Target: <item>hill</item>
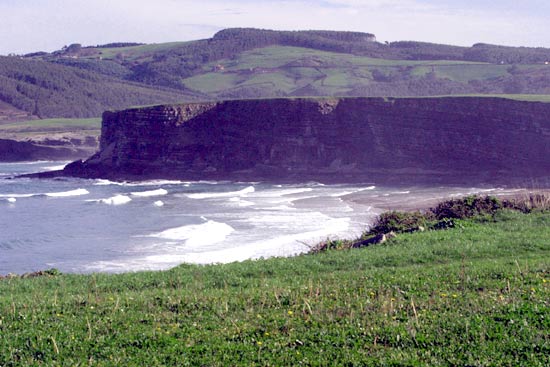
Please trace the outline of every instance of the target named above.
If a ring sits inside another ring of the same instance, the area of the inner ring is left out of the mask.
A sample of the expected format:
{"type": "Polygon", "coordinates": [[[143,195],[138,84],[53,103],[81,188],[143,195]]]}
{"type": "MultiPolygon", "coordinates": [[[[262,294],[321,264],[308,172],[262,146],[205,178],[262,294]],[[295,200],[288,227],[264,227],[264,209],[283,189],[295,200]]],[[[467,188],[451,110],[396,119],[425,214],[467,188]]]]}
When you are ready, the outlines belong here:
{"type": "Polygon", "coordinates": [[[464,47],[408,41],[385,43],[377,42],[374,34],[355,32],[316,31],[276,31],[241,28],[221,30],[211,38],[197,41],[154,44],[118,43],[85,47],[79,44],[73,44],[53,53],[38,52],[19,57],[0,57],[0,101],[24,113],[41,117],[97,117],[104,109],[123,108],[133,105],[215,99],[290,96],[418,96],[464,94],[550,94],[550,49],[540,48],[510,47],[482,44],[464,47]]]}
{"type": "Polygon", "coordinates": [[[0,365],[15,366],[42,365],[100,365],[195,366],[400,365],[500,365],[547,366],[550,362],[549,320],[550,300],[550,216],[549,212],[526,214],[500,211],[493,216],[456,221],[456,228],[399,235],[383,244],[360,249],[211,266],[183,265],[169,271],[120,274],[60,275],[54,270],[31,274],[26,280],[15,277],[0,279],[0,365]]]}
{"type": "Polygon", "coordinates": [[[184,90],[175,90],[136,83],[73,67],[60,65],[40,60],[29,60],[16,57],[0,57],[0,101],[28,114],[39,118],[58,117],[95,117],[100,115],[105,109],[122,108],[133,105],[138,105],[194,99],[195,95],[184,90]]]}

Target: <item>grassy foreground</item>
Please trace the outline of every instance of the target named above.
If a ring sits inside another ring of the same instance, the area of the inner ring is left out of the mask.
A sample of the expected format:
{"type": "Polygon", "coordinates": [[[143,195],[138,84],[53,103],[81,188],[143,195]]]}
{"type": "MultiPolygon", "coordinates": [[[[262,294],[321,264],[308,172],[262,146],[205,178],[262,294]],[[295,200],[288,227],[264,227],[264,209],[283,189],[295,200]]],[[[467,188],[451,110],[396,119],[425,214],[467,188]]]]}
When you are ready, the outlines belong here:
{"type": "Polygon", "coordinates": [[[517,212],[498,211],[492,220],[458,220],[454,229],[403,234],[383,244],[355,250],[334,251],[283,259],[274,259],[213,266],[184,265],[168,271],[115,275],[65,275],[24,279],[16,278],[0,280],[0,366],[60,365],[65,366],[234,366],[326,366],[396,365],[549,366],[550,360],[550,213],[521,214],[517,212]]]}

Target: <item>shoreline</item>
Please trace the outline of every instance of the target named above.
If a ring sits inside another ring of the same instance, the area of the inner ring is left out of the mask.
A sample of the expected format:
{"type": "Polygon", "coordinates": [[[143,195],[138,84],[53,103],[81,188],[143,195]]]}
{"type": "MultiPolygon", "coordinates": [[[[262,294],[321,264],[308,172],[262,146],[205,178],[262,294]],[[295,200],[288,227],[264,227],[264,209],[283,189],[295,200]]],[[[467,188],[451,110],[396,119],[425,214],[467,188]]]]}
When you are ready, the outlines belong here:
{"type": "MultiPolygon", "coordinates": [[[[436,194],[424,188],[410,187],[405,191],[399,191],[399,187],[389,187],[387,191],[392,197],[377,194],[373,191],[363,191],[337,196],[344,204],[348,204],[353,210],[368,219],[368,223],[361,226],[350,227],[342,234],[329,234],[327,238],[346,240],[353,240],[366,230],[381,213],[389,211],[426,211],[443,201],[476,194],[480,196],[492,196],[502,199],[518,197],[523,198],[530,194],[543,193],[549,194],[549,190],[542,189],[532,190],[528,189],[482,188],[472,188],[468,189],[457,187],[451,188],[439,187],[440,192],[436,194]]],[[[88,271],[68,271],[67,273],[81,274],[102,273],[108,274],[141,272],[142,271],[164,271],[183,264],[193,264],[193,261],[182,261],[177,264],[162,268],[153,266],[149,268],[144,268],[138,264],[134,269],[125,269],[121,271],[111,270],[94,270],[93,268],[88,271]]],[[[295,200],[296,208],[306,208],[311,205],[310,198],[306,198],[295,200]]],[[[288,254],[273,255],[259,258],[280,257],[290,257],[299,256],[310,251],[304,249],[304,251],[288,254]]],[[[303,241],[295,240],[296,243],[300,243],[310,248],[316,243],[322,240],[321,238],[312,239],[303,241]]],[[[23,275],[44,272],[45,267],[17,273],[23,275]]],[[[259,257],[252,257],[245,259],[241,259],[230,262],[240,262],[255,259],[259,257]]],[[[199,264],[208,265],[218,263],[214,261],[199,264]]],[[[222,246],[218,251],[230,250],[222,246]]],[[[121,261],[132,261],[129,257],[127,260],[121,259],[121,261]]],[[[182,255],[174,253],[173,257],[182,255]]],[[[158,253],[160,255],[171,255],[158,253]]],[[[271,241],[267,237],[266,241],[271,241]]]]}

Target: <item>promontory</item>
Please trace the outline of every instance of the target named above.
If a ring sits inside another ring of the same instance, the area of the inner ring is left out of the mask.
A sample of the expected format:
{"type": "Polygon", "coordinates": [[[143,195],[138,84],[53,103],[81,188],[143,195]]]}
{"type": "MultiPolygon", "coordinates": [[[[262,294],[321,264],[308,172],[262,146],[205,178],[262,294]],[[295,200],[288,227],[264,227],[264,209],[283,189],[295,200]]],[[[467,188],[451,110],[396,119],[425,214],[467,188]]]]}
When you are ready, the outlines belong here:
{"type": "Polygon", "coordinates": [[[122,180],[138,180],[151,178],[237,180],[348,182],[378,182],[402,184],[465,183],[518,184],[535,181],[548,183],[550,175],[550,103],[491,97],[387,98],[359,98],[280,98],[175,104],[136,108],[103,114],[100,150],[87,160],[70,163],[59,175],[122,180]]]}

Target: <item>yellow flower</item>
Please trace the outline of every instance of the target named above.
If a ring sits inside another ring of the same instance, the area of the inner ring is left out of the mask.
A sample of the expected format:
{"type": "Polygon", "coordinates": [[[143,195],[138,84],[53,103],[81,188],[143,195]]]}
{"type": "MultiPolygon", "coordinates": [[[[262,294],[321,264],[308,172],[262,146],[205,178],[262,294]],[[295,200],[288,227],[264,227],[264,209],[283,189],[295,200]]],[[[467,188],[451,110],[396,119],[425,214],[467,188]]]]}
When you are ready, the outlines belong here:
{"type": "Polygon", "coordinates": [[[263,343],[261,341],[257,341],[257,343],[255,343],[259,346],[262,346],[263,343]]]}
{"type": "Polygon", "coordinates": [[[286,313],[290,316],[294,315],[293,314],[293,311],[290,310],[286,313]]]}
{"type": "Polygon", "coordinates": [[[453,294],[452,296],[453,298],[457,298],[459,296],[457,294],[453,294]]]}
{"type": "Polygon", "coordinates": [[[264,335],[265,336],[270,336],[270,333],[269,332],[265,332],[264,335]]]}
{"type": "Polygon", "coordinates": [[[443,297],[447,297],[447,294],[445,293],[441,293],[440,296],[443,297]]]}

